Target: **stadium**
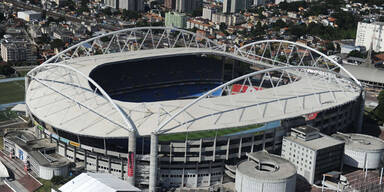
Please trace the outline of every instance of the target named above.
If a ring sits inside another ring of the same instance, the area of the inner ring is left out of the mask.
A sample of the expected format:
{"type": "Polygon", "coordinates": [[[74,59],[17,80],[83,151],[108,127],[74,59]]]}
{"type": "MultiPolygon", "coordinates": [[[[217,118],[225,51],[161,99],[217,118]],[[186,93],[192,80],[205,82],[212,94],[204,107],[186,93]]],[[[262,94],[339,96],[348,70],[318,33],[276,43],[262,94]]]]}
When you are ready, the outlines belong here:
{"type": "Polygon", "coordinates": [[[251,43],[241,47],[223,45],[185,30],[163,27],[141,27],[113,32],[84,41],[61,52],[28,73],[26,79],[26,98],[27,112],[35,126],[35,134],[40,138],[48,138],[57,145],[57,152],[88,171],[109,172],[140,188],[154,191],[159,188],[181,187],[190,188],[200,188],[222,183],[234,177],[233,165],[246,157],[246,153],[264,150],[279,154],[283,137],[292,127],[309,124],[320,129],[322,133],[331,134],[340,131],[360,131],[362,122],[362,110],[364,106],[364,94],[360,83],[340,65],[322,53],[301,44],[279,40],[268,40],[251,43]]]}

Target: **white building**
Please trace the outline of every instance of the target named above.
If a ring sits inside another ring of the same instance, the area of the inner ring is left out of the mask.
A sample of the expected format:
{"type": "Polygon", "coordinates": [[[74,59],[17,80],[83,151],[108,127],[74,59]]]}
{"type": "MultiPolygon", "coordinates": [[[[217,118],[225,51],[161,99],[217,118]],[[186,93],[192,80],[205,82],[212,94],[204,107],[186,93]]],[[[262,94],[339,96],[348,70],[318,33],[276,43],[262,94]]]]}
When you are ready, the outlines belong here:
{"type": "Polygon", "coordinates": [[[266,4],[266,0],[254,0],[253,3],[254,6],[261,6],[266,4]]]}
{"type": "Polygon", "coordinates": [[[214,13],[216,14],[212,14],[212,22],[213,22],[217,24],[224,23],[228,26],[231,26],[243,23],[246,21],[243,15],[241,14],[234,14],[228,15],[220,13],[214,13]]]}
{"type": "Polygon", "coordinates": [[[292,162],[297,167],[297,173],[304,177],[310,184],[314,184],[316,181],[320,181],[322,178],[322,174],[332,171],[337,171],[341,169],[344,150],[344,142],[320,133],[318,129],[308,126],[303,127],[292,128],[290,136],[283,138],[282,151],[282,157],[292,162]]]}
{"type": "Polygon", "coordinates": [[[24,11],[18,12],[17,17],[18,15],[18,18],[22,19],[29,22],[30,21],[36,20],[40,20],[41,18],[41,14],[40,12],[36,12],[36,11],[31,10],[29,11],[24,11]]]}
{"type": "Polygon", "coordinates": [[[120,0],[104,0],[105,5],[115,9],[118,9],[119,1],[120,0]]]}
{"type": "Polygon", "coordinates": [[[368,50],[370,49],[372,44],[372,49],[377,52],[383,52],[384,50],[384,24],[383,22],[379,22],[369,23],[359,22],[358,25],[355,44],[357,46],[363,46],[368,50]]]}
{"type": "Polygon", "coordinates": [[[140,192],[141,190],[131,185],[127,182],[119,179],[115,176],[111,174],[107,173],[93,173],[87,172],[89,173],[82,173],[59,188],[60,192],[95,192],[99,191],[108,192],[140,192]]]}
{"type": "Polygon", "coordinates": [[[202,14],[202,18],[210,20],[212,20],[212,14],[216,13],[216,9],[214,9],[210,7],[204,7],[203,10],[202,14]]]}

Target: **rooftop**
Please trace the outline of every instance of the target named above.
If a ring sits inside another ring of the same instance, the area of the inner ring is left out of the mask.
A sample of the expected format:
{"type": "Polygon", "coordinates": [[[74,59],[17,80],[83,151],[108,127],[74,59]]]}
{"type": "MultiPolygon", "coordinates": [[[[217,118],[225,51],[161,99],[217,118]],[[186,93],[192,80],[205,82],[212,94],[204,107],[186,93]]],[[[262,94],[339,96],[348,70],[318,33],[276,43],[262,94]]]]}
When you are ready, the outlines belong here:
{"type": "Polygon", "coordinates": [[[379,138],[367,135],[351,133],[346,133],[348,134],[342,133],[337,133],[331,136],[345,142],[345,148],[348,149],[355,151],[369,152],[376,151],[384,151],[384,141],[379,138]]]}
{"type": "MultiPolygon", "coordinates": [[[[344,143],[345,142],[326,135],[324,134],[319,133],[319,136],[316,138],[309,139],[304,139],[296,135],[291,133],[291,135],[283,138],[288,140],[311,149],[315,151],[326,148],[344,143]]],[[[308,127],[309,130],[303,132],[308,132],[313,133],[313,128],[308,127]]]]}
{"type": "Polygon", "coordinates": [[[119,179],[115,176],[111,174],[105,173],[93,173],[87,172],[89,173],[83,173],[68,182],[58,189],[63,192],[93,192],[97,191],[110,192],[140,192],[141,190],[131,185],[127,182],[119,179]]]}
{"type": "Polygon", "coordinates": [[[56,144],[52,143],[50,143],[49,139],[37,139],[33,134],[26,131],[13,131],[15,132],[10,132],[5,135],[5,138],[13,142],[19,146],[35,159],[38,163],[38,164],[42,166],[53,167],[60,167],[68,165],[70,163],[66,158],[55,153],[53,153],[45,154],[45,151],[54,149],[56,148],[56,144]]]}
{"type": "Polygon", "coordinates": [[[296,169],[294,165],[288,161],[279,156],[271,154],[267,152],[263,151],[252,153],[247,153],[248,160],[240,162],[237,166],[236,172],[239,172],[252,178],[259,181],[272,182],[283,180],[287,179],[296,175],[296,169]]]}
{"type": "MultiPolygon", "coordinates": [[[[301,80],[271,89],[264,89],[254,94],[241,94],[203,99],[198,104],[191,106],[185,114],[178,116],[167,124],[163,130],[173,129],[167,133],[221,129],[228,128],[246,126],[299,116],[331,108],[351,101],[359,95],[359,91],[350,91],[344,92],[345,88],[335,82],[309,76],[302,76],[301,80]],[[329,91],[334,91],[331,95],[329,91]],[[297,97],[298,93],[302,96],[297,97]]],[[[74,105],[61,95],[35,81],[31,81],[26,97],[26,102],[28,107],[34,115],[53,126],[61,129],[81,135],[89,135],[99,137],[113,137],[117,138],[126,137],[127,131],[121,117],[103,98],[95,96],[86,79],[80,78],[80,87],[75,87],[71,84],[64,82],[69,74],[59,68],[52,68],[36,74],[43,78],[50,78],[43,81],[45,85],[53,86],[56,90],[60,90],[62,94],[74,96],[80,101],[87,104],[100,114],[108,114],[109,120],[84,107],[74,105]],[[111,120],[120,123],[112,125],[111,120]]],[[[137,128],[139,135],[148,135],[169,117],[195,99],[139,103],[114,101],[131,118],[137,128]]],[[[175,55],[207,54],[220,55],[227,54],[222,52],[204,49],[186,48],[175,48],[171,50],[167,49],[145,50],[126,53],[114,53],[106,55],[99,55],[72,59],[70,65],[88,76],[91,70],[102,64],[131,59],[137,59],[163,57],[171,57],[175,55]]],[[[247,58],[238,56],[241,61],[247,58]]]]}

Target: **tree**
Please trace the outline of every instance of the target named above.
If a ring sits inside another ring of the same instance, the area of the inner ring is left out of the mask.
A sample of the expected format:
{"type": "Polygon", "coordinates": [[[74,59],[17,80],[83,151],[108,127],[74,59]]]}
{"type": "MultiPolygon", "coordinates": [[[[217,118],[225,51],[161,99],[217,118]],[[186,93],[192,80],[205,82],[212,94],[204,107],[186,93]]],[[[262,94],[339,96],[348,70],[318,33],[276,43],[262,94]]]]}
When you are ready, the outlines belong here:
{"type": "Polygon", "coordinates": [[[137,19],[141,16],[140,15],[139,13],[135,11],[131,11],[129,10],[123,9],[122,16],[124,19],[137,19]]]}
{"type": "Polygon", "coordinates": [[[0,12],[0,22],[2,22],[5,18],[4,17],[4,13],[2,12],[0,12]]]}
{"type": "Polygon", "coordinates": [[[200,8],[198,9],[193,10],[192,15],[192,17],[195,17],[202,16],[202,9],[200,8]]]}
{"type": "Polygon", "coordinates": [[[227,27],[227,25],[223,22],[221,22],[219,26],[221,32],[222,30],[222,32],[226,31],[227,27]]]}
{"type": "Polygon", "coordinates": [[[15,73],[15,71],[11,66],[7,65],[0,65],[0,74],[7,76],[9,76],[15,73]]]}
{"type": "Polygon", "coordinates": [[[57,48],[63,48],[65,44],[62,40],[58,39],[54,39],[50,44],[50,45],[52,49],[57,48]]]}
{"type": "Polygon", "coordinates": [[[103,15],[104,14],[109,16],[112,15],[111,7],[108,7],[102,10],[103,15]]]}
{"type": "Polygon", "coordinates": [[[307,32],[306,25],[304,24],[300,25],[293,25],[289,30],[289,31],[291,34],[297,36],[295,37],[300,37],[306,34],[307,32]]]}
{"type": "Polygon", "coordinates": [[[367,54],[364,54],[357,50],[355,50],[351,51],[348,55],[350,57],[351,57],[366,58],[367,54]]]}
{"type": "Polygon", "coordinates": [[[326,50],[330,51],[334,51],[335,49],[335,47],[333,43],[331,42],[327,42],[325,45],[326,50]]]}
{"type": "Polygon", "coordinates": [[[373,111],[374,114],[382,121],[384,121],[384,90],[382,90],[379,94],[377,98],[378,100],[378,105],[373,111]]]}

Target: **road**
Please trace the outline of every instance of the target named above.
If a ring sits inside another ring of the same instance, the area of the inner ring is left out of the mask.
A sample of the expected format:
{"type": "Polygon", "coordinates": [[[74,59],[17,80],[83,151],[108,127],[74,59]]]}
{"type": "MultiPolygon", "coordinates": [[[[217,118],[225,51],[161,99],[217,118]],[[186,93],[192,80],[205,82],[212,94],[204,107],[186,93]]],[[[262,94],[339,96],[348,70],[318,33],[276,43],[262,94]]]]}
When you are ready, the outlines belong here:
{"type": "Polygon", "coordinates": [[[3,83],[15,81],[20,81],[25,80],[25,77],[18,77],[16,78],[10,78],[0,79],[0,83],[3,83]]]}

